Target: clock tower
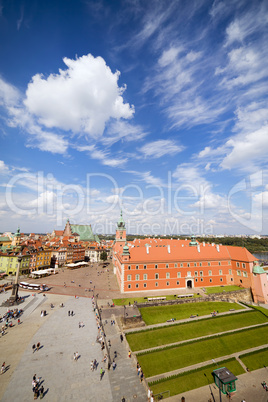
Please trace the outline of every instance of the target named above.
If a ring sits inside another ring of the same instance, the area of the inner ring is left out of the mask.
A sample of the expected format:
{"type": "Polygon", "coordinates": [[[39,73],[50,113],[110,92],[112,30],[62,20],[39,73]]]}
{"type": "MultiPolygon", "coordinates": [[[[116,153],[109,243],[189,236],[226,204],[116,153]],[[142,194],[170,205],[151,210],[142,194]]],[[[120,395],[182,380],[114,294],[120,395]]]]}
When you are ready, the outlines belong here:
{"type": "Polygon", "coordinates": [[[121,247],[123,247],[125,245],[126,239],[126,232],[125,223],[122,216],[122,209],[121,211],[120,218],[117,223],[116,236],[115,240],[116,244],[117,244],[121,247]]]}

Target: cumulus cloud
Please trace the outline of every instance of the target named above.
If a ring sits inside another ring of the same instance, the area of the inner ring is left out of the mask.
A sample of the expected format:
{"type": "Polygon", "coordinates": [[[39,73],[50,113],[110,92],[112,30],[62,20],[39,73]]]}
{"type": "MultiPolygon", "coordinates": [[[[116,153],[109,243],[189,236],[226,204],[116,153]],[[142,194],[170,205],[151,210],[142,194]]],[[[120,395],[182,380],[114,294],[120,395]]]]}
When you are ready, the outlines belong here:
{"type": "Polygon", "coordinates": [[[118,82],[120,74],[119,71],[112,73],[111,69],[107,66],[103,58],[99,57],[95,58],[90,54],[73,60],[65,57],[63,61],[68,69],[62,70],[60,69],[58,74],[51,74],[46,78],[40,74],[34,76],[28,86],[24,103],[30,113],[36,116],[39,122],[48,128],[58,128],[63,130],[86,135],[97,138],[102,135],[105,128],[106,123],[112,118],[118,119],[123,118],[128,119],[132,117],[134,112],[134,107],[124,102],[122,95],[126,87],[119,87],[118,82]]]}

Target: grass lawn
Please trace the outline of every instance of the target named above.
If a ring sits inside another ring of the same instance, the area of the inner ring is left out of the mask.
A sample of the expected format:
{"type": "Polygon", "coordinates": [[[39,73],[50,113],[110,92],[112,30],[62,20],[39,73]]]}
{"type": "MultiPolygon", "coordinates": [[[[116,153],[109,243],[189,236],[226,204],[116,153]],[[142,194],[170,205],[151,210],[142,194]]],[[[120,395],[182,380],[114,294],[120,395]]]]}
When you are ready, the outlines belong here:
{"type": "Polygon", "coordinates": [[[260,311],[267,317],[268,317],[268,309],[264,308],[265,307],[253,306],[254,309],[260,311]]]}
{"type": "Polygon", "coordinates": [[[249,311],[232,315],[220,316],[187,323],[185,323],[148,330],[141,331],[130,334],[126,334],[126,337],[132,351],[136,351],[146,349],[190,339],[226,331],[263,323],[267,322],[267,319],[260,313],[256,311],[249,311]]]}
{"type": "Polygon", "coordinates": [[[265,348],[265,349],[247,354],[239,356],[242,361],[249,369],[251,371],[262,368],[265,366],[267,367],[268,365],[268,348],[265,348]]]}
{"type": "Polygon", "coordinates": [[[216,293],[230,292],[233,291],[240,290],[242,289],[238,286],[232,285],[228,286],[221,287],[223,286],[212,287],[208,287],[206,288],[206,292],[207,294],[216,293]]]}
{"type": "Polygon", "coordinates": [[[146,377],[154,376],[163,373],[189,366],[223,356],[248,349],[253,347],[260,346],[266,343],[268,326],[260,327],[233,333],[189,343],[179,346],[167,348],[157,351],[137,355],[138,360],[146,377]]]}
{"type": "MultiPolygon", "coordinates": [[[[215,364],[211,364],[202,368],[186,373],[181,374],[172,378],[156,383],[149,383],[149,385],[155,395],[168,390],[170,391],[170,396],[176,395],[184,392],[204,386],[210,384],[214,382],[213,377],[211,374],[213,370],[218,368],[215,364]]],[[[218,367],[226,367],[235,375],[243,374],[244,370],[234,357],[233,358],[218,363],[218,367]]],[[[162,396],[167,396],[167,393],[162,396]]]]}
{"type": "Polygon", "coordinates": [[[233,309],[238,310],[244,308],[238,304],[226,302],[197,302],[195,303],[190,303],[162,306],[147,307],[139,309],[142,315],[144,322],[148,325],[161,323],[173,318],[180,320],[188,318],[192,315],[198,315],[199,316],[208,315],[215,310],[221,313],[233,309]]]}
{"type": "MultiPolygon", "coordinates": [[[[166,297],[166,300],[178,300],[177,295],[171,295],[157,296],[153,295],[153,296],[142,297],[126,298],[113,299],[113,303],[116,305],[120,306],[123,305],[129,305],[129,301],[131,305],[132,304],[136,301],[139,303],[148,303],[149,306],[150,304],[150,302],[148,302],[148,298],[155,297],[166,297]]],[[[196,292],[193,297],[193,298],[197,298],[202,296],[201,295],[197,295],[196,292]]]]}

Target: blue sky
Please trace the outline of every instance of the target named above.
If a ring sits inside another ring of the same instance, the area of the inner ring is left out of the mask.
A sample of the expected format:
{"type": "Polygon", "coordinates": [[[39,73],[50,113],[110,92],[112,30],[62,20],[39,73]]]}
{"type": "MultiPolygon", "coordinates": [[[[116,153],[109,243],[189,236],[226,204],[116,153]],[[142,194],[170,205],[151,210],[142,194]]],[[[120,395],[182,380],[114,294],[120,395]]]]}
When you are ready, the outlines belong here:
{"type": "Polygon", "coordinates": [[[267,80],[268,74],[268,3],[264,1],[169,0],[77,1],[0,0],[0,135],[1,141],[0,164],[0,231],[15,231],[19,224],[22,232],[47,232],[64,227],[67,218],[74,223],[91,223],[95,232],[112,234],[121,208],[130,233],[159,234],[268,234],[268,185],[267,176],[268,130],[267,80]]]}

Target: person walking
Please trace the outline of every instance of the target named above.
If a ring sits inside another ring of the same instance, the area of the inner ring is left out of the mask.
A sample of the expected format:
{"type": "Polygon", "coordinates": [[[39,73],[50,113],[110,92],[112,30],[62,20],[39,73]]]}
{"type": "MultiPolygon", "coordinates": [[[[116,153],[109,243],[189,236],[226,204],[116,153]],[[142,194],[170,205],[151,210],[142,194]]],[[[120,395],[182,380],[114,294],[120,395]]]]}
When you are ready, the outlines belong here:
{"type": "Polygon", "coordinates": [[[130,359],[131,357],[131,351],[129,349],[128,356],[130,359]]]}
{"type": "Polygon", "coordinates": [[[4,373],[6,369],[5,363],[4,361],[1,367],[1,374],[3,374],[4,373]]]}
{"type": "Polygon", "coordinates": [[[142,383],[144,376],[143,372],[141,369],[140,376],[140,382],[142,383]]]}
{"type": "Polygon", "coordinates": [[[103,370],[101,366],[100,371],[100,382],[102,380],[103,374],[103,370]]]}
{"type": "Polygon", "coordinates": [[[40,389],[40,399],[43,399],[44,395],[44,389],[43,384],[40,389]]]}
{"type": "Polygon", "coordinates": [[[40,342],[38,342],[36,346],[37,350],[38,352],[40,347],[40,342]]]}
{"type": "Polygon", "coordinates": [[[123,336],[121,332],[120,336],[121,344],[123,341],[123,336]]]}
{"type": "Polygon", "coordinates": [[[33,353],[34,353],[36,349],[36,345],[34,343],[32,347],[33,353]]]}

